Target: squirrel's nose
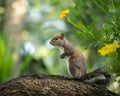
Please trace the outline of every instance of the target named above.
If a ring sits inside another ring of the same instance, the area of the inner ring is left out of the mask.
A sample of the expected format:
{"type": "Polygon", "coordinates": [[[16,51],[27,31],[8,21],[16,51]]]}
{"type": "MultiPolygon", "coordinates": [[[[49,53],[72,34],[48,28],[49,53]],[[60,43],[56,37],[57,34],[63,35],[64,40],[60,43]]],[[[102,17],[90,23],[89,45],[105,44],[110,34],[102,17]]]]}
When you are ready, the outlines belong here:
{"type": "Polygon", "coordinates": [[[53,45],[54,44],[53,41],[50,41],[50,44],[53,45]]]}

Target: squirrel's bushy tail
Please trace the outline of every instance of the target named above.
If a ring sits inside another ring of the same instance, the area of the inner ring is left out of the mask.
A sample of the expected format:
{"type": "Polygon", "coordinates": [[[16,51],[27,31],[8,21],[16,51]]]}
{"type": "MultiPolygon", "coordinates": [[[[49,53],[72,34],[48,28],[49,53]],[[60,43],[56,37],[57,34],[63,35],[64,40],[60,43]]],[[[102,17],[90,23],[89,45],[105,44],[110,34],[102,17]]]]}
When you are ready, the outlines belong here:
{"type": "Polygon", "coordinates": [[[103,86],[106,87],[109,86],[112,80],[113,80],[113,75],[110,72],[109,73],[107,67],[103,66],[89,73],[87,73],[85,76],[81,78],[82,80],[91,80],[90,82],[97,85],[103,86]],[[104,78],[103,79],[100,79],[100,78],[96,78],[100,76],[104,76],[104,78]],[[91,79],[92,79],[92,80],[91,79]]]}
{"type": "Polygon", "coordinates": [[[113,78],[113,75],[111,73],[107,72],[102,72],[105,78],[103,79],[95,79],[92,81],[91,82],[91,83],[105,87],[109,86],[112,82],[113,78]]]}

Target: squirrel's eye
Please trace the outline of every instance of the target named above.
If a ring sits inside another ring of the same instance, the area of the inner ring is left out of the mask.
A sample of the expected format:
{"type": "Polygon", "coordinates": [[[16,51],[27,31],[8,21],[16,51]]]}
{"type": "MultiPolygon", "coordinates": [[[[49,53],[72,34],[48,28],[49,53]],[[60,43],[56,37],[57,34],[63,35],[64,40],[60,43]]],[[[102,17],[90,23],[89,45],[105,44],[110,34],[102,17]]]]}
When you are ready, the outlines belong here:
{"type": "Polygon", "coordinates": [[[55,40],[58,40],[58,38],[55,38],[55,40]]]}

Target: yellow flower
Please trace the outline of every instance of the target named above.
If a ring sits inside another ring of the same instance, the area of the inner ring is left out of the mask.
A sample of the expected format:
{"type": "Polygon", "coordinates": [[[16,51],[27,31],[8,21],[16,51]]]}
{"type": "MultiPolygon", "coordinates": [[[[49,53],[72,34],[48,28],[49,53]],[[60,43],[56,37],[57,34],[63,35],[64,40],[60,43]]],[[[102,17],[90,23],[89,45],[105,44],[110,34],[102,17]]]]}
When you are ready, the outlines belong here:
{"type": "Polygon", "coordinates": [[[70,11],[69,9],[64,9],[66,10],[62,10],[60,13],[60,18],[64,18],[70,11]]]}
{"type": "Polygon", "coordinates": [[[112,45],[113,49],[115,50],[120,47],[119,43],[117,42],[119,41],[115,41],[112,45]]]}
{"type": "Polygon", "coordinates": [[[100,54],[100,55],[104,56],[108,54],[114,52],[112,51],[116,51],[116,49],[120,47],[119,43],[117,42],[119,41],[115,41],[115,42],[112,43],[114,44],[106,44],[105,46],[98,50],[98,51],[100,54]]]}

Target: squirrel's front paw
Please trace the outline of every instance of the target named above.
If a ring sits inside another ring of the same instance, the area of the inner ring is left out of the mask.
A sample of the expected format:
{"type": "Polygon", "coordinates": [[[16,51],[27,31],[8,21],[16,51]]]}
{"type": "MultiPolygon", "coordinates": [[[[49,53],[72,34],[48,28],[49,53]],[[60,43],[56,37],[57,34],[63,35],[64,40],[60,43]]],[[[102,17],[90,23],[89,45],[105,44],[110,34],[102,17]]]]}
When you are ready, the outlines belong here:
{"type": "Polygon", "coordinates": [[[60,57],[61,59],[65,58],[64,54],[61,54],[60,57]]]}

